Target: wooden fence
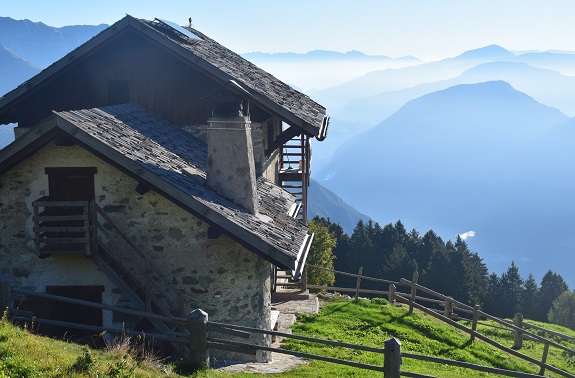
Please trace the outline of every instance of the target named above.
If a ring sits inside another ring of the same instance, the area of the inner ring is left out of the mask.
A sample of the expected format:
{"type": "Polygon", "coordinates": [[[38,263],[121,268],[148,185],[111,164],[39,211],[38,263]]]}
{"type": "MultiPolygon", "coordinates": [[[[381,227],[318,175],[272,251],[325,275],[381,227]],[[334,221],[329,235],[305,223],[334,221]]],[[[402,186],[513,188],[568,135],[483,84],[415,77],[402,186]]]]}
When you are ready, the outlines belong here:
{"type": "MultiPolygon", "coordinates": [[[[193,311],[186,317],[171,317],[76,299],[29,291],[11,287],[11,281],[0,278],[0,305],[9,307],[12,302],[12,296],[33,296],[101,309],[120,312],[132,315],[174,323],[184,327],[185,331],[179,332],[172,332],[168,335],[129,331],[130,330],[94,326],[37,318],[28,312],[10,309],[9,316],[13,320],[55,325],[85,330],[100,333],[104,331],[116,334],[143,336],[146,340],[158,340],[182,344],[186,353],[185,358],[193,367],[209,367],[209,349],[217,349],[249,354],[254,354],[258,350],[267,351],[340,364],[375,371],[382,372],[384,377],[430,377],[422,374],[401,371],[402,358],[414,359],[513,377],[540,377],[547,369],[565,377],[575,377],[571,374],[524,355],[512,349],[505,347],[437,312],[427,308],[406,298],[407,293],[395,297],[400,302],[405,303],[449,323],[462,330],[505,351],[541,366],[540,375],[530,374],[417,354],[401,352],[401,343],[395,338],[386,340],[382,348],[377,348],[267,330],[208,321],[208,314],[199,309],[193,311]],[[247,339],[253,334],[264,334],[318,343],[338,347],[350,348],[354,350],[383,354],[383,364],[379,366],[283,349],[214,337],[214,334],[223,334],[247,339]]],[[[430,290],[412,283],[416,290],[430,290]]],[[[483,314],[480,310],[475,310],[478,316],[483,314]]],[[[510,322],[502,321],[508,326],[510,322]]],[[[409,297],[417,295],[409,293],[409,297]]]]}
{"type": "Polygon", "coordinates": [[[469,334],[471,341],[479,339],[497,348],[538,366],[542,375],[548,370],[567,377],[575,376],[546,363],[548,355],[549,347],[554,347],[562,350],[571,355],[575,355],[575,350],[564,346],[559,343],[526,330],[530,328],[536,329],[541,332],[546,332],[555,337],[562,337],[567,340],[575,340],[575,338],[564,335],[524,322],[521,314],[516,314],[513,323],[481,311],[479,305],[471,306],[439,293],[417,283],[419,276],[418,271],[414,272],[412,281],[403,278],[398,282],[363,276],[361,266],[357,274],[343,272],[312,265],[307,265],[313,268],[332,272],[336,274],[357,278],[355,288],[343,288],[327,286],[308,285],[302,289],[314,289],[332,291],[350,292],[354,293],[354,299],[358,298],[360,293],[386,295],[390,303],[400,302],[408,305],[410,314],[415,308],[449,324],[469,334]],[[480,319],[487,319],[499,324],[502,329],[512,332],[514,336],[514,344],[512,349],[476,331],[478,324],[493,326],[486,323],[481,323],[480,319]],[[541,361],[519,352],[522,347],[524,338],[543,343],[544,347],[541,361]],[[388,290],[367,290],[361,289],[361,283],[365,280],[373,281],[388,285],[388,290]],[[471,327],[467,327],[458,321],[465,320],[471,322],[471,327]],[[421,302],[432,304],[434,308],[423,306],[421,302]],[[396,289],[399,287],[406,289],[402,292],[396,289]],[[418,295],[418,292],[425,294],[425,296],[418,295]]]}

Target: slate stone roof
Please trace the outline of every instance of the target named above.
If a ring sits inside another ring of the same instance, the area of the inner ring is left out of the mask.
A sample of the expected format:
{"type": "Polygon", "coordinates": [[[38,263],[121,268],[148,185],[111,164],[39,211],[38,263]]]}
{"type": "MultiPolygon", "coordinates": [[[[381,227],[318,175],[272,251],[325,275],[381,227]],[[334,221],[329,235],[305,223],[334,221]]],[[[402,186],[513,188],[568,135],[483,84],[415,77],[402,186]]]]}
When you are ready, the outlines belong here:
{"type": "Polygon", "coordinates": [[[198,57],[231,76],[241,84],[245,85],[247,90],[254,93],[258,96],[264,96],[317,129],[321,128],[326,113],[326,109],[305,95],[294,89],[235,53],[195,29],[185,28],[200,38],[191,38],[176,32],[169,26],[161,22],[144,20],[138,20],[148,25],[188,50],[198,57]]]}
{"type": "Polygon", "coordinates": [[[191,64],[205,68],[213,78],[217,78],[222,85],[228,85],[241,94],[249,94],[253,101],[277,115],[284,121],[291,125],[302,129],[307,133],[322,140],[326,137],[329,120],[324,107],[309,98],[225,47],[196,30],[188,29],[199,38],[191,38],[180,33],[173,27],[157,21],[140,20],[128,15],[42,71],[37,75],[0,98],[0,121],[5,122],[18,122],[12,118],[10,106],[36,87],[48,82],[50,78],[67,68],[83,55],[88,53],[127,28],[131,28],[152,38],[172,51],[191,64]]]}
{"type": "MultiPolygon", "coordinates": [[[[307,254],[308,242],[307,227],[287,214],[295,200],[291,194],[262,177],[258,179],[257,186],[260,214],[255,216],[203,185],[206,175],[207,145],[202,141],[172,125],[167,121],[148,112],[137,104],[125,104],[84,110],[53,112],[74,127],[84,131],[86,135],[104,144],[158,177],[166,184],[170,184],[184,192],[184,206],[187,200],[205,207],[204,215],[209,211],[215,212],[250,234],[258,243],[259,254],[271,256],[273,262],[295,270],[302,251],[307,254]],[[280,254],[283,261],[278,261],[276,252],[280,254]]],[[[88,138],[79,132],[73,135],[81,141],[88,138]]]]}

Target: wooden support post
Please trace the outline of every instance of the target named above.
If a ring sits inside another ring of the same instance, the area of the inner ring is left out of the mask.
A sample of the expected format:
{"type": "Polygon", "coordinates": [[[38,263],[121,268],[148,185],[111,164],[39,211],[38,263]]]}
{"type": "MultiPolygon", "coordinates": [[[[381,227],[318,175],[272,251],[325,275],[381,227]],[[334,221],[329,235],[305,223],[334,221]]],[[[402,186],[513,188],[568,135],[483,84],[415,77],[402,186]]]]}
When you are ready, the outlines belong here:
{"type": "Polygon", "coordinates": [[[358,276],[356,285],[355,300],[358,300],[359,296],[359,292],[361,283],[362,273],[363,267],[360,267],[358,272],[358,276]]]}
{"type": "MultiPolygon", "coordinates": [[[[544,345],[544,349],[542,359],[542,364],[547,364],[546,363],[549,349],[549,343],[545,343],[544,345]]],[[[543,376],[545,372],[545,367],[546,366],[542,365],[540,369],[539,375],[543,376]]]]}
{"type": "Polygon", "coordinates": [[[384,352],[384,378],[399,378],[401,374],[401,345],[400,341],[395,338],[392,338],[385,341],[384,352]]]}
{"type": "Polygon", "coordinates": [[[416,292],[416,288],[415,284],[417,284],[419,275],[417,269],[413,274],[412,282],[413,284],[411,288],[410,303],[409,309],[409,313],[412,313],[413,311],[413,303],[415,302],[416,292]]]}
{"type": "Polygon", "coordinates": [[[208,332],[207,330],[208,314],[200,309],[196,309],[189,314],[187,327],[190,334],[190,342],[189,346],[190,352],[189,361],[193,369],[202,368],[209,368],[209,350],[207,344],[208,332]]]}
{"type": "Polygon", "coordinates": [[[514,335],[514,349],[518,350],[522,348],[523,340],[522,332],[523,324],[523,315],[520,313],[516,313],[513,320],[514,325],[520,329],[515,330],[514,335]]]}
{"type": "Polygon", "coordinates": [[[12,277],[7,275],[0,275],[0,316],[1,318],[8,307],[9,309],[12,305],[11,291],[12,289],[12,277]]]}
{"type": "Polygon", "coordinates": [[[449,297],[445,299],[444,304],[444,316],[448,318],[451,318],[451,314],[453,309],[453,301],[452,297],[449,297]]]}
{"type": "Polygon", "coordinates": [[[471,342],[473,342],[475,338],[475,334],[474,332],[476,332],[479,314],[479,308],[480,308],[479,304],[475,304],[473,312],[472,329],[473,332],[471,333],[471,342]]]}
{"type": "Polygon", "coordinates": [[[301,285],[300,290],[303,294],[304,293],[307,291],[307,266],[305,266],[303,271],[302,273],[300,285],[301,285]]]}
{"type": "Polygon", "coordinates": [[[395,299],[396,287],[393,283],[389,285],[388,294],[388,299],[390,304],[394,304],[395,303],[395,299]]]}

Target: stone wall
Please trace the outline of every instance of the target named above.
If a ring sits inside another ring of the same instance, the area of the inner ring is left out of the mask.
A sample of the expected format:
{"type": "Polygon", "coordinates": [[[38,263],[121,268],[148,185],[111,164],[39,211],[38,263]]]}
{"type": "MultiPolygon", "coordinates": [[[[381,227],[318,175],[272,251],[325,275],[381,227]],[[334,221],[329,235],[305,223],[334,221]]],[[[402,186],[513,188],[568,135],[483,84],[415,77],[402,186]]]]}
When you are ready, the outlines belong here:
{"type": "MultiPolygon", "coordinates": [[[[209,314],[210,320],[270,329],[270,264],[223,235],[216,239],[207,239],[208,225],[151,190],[141,196],[135,190],[137,181],[123,174],[117,169],[78,146],[59,147],[51,143],[0,177],[0,273],[8,273],[17,277],[17,285],[34,287],[38,291],[44,291],[45,285],[87,285],[100,284],[105,286],[103,301],[114,305],[124,300],[119,292],[91,260],[81,256],[52,256],[40,261],[34,253],[32,222],[32,201],[49,194],[47,176],[44,172],[44,167],[96,167],[95,182],[96,201],[114,222],[140,249],[152,259],[166,277],[184,293],[186,300],[186,312],[200,307],[209,314]]],[[[108,314],[103,321],[108,326],[113,321],[108,314]]],[[[256,337],[255,342],[268,342],[263,337],[256,337]]],[[[263,361],[269,357],[266,353],[257,357],[263,361]]]]}
{"type": "MultiPolygon", "coordinates": [[[[280,164],[279,157],[279,149],[275,151],[267,158],[264,151],[267,147],[267,129],[266,125],[270,122],[274,125],[276,137],[281,131],[281,122],[277,117],[273,117],[263,122],[251,122],[251,130],[255,167],[257,177],[263,176],[275,184],[279,184],[279,168],[280,164]]],[[[207,141],[207,125],[198,124],[194,125],[184,126],[182,129],[205,142],[207,141]]]]}

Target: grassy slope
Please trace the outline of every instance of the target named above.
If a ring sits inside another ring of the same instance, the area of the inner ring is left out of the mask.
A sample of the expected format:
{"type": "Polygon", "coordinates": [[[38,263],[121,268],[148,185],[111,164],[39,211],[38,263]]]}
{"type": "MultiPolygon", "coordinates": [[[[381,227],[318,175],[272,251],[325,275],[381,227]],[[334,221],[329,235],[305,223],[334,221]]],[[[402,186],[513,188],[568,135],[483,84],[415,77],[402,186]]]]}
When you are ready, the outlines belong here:
{"type": "MultiPolygon", "coordinates": [[[[394,336],[401,341],[403,351],[465,361],[508,369],[538,373],[538,368],[495,349],[482,342],[469,343],[469,336],[426,315],[417,313],[408,314],[405,307],[382,305],[363,300],[356,303],[349,301],[333,302],[323,306],[319,315],[302,315],[294,328],[294,333],[335,340],[378,347],[383,347],[384,340],[394,336]]],[[[139,363],[131,358],[124,362],[125,350],[109,353],[93,350],[88,351],[94,361],[84,373],[77,367],[82,365],[84,350],[81,346],[34,336],[5,322],[0,322],[0,378],[4,369],[6,376],[21,377],[44,376],[108,376],[115,367],[123,368],[120,372],[132,372],[131,376],[151,377],[166,376],[166,372],[153,368],[153,364],[139,363]]],[[[311,360],[309,364],[275,376],[280,377],[382,377],[380,373],[311,360]]],[[[289,340],[285,346],[291,349],[352,360],[382,366],[383,355],[289,340]]],[[[404,358],[402,370],[444,377],[481,377],[490,375],[465,369],[418,361],[404,358]]],[[[547,362],[575,374],[575,358],[551,347],[547,362]]],[[[511,346],[513,342],[511,333],[480,325],[479,330],[507,346],[511,346]]],[[[543,350],[542,345],[526,340],[522,352],[540,360],[543,350]]],[[[231,374],[209,371],[193,375],[199,377],[255,376],[252,374],[231,374]]],[[[553,325],[555,331],[575,336],[575,332],[553,325]]],[[[575,349],[575,343],[563,343],[569,347],[575,349]]],[[[181,376],[172,372],[171,377],[181,376]]]]}
{"type": "MultiPolygon", "coordinates": [[[[125,345],[118,345],[112,350],[108,351],[91,349],[75,344],[34,335],[27,331],[14,326],[2,318],[0,322],[0,378],[41,377],[155,377],[168,376],[169,369],[151,360],[139,362],[134,358],[139,351],[128,351],[125,345]]],[[[177,376],[173,374],[169,376],[177,376]]]]}
{"type": "MultiPolygon", "coordinates": [[[[470,343],[468,335],[449,326],[427,315],[418,313],[409,314],[404,306],[380,305],[363,300],[356,303],[349,301],[335,302],[323,306],[319,315],[305,315],[298,318],[299,322],[294,327],[294,333],[334,340],[383,348],[384,341],[393,336],[401,341],[403,351],[420,354],[465,361],[477,364],[538,374],[539,369],[533,365],[498,350],[480,341],[470,343]]],[[[276,377],[382,377],[380,373],[317,361],[311,361],[309,365],[278,375],[276,377]]],[[[381,366],[383,362],[383,355],[372,353],[319,345],[298,341],[291,341],[284,344],[287,348],[315,354],[319,354],[381,366]]],[[[402,370],[443,377],[486,377],[491,375],[471,370],[403,358],[402,370]]],[[[575,357],[570,357],[552,347],[547,362],[575,374],[575,357]]],[[[483,326],[477,328],[507,347],[513,346],[512,333],[483,326]]],[[[522,352],[540,360],[544,346],[526,340],[522,352]]],[[[575,332],[554,325],[555,331],[575,336],[575,332]]],[[[231,375],[210,372],[210,376],[219,377],[226,377],[231,375]]],[[[575,343],[563,343],[569,347],[575,349],[575,343]]],[[[547,372],[546,376],[556,376],[547,372]]]]}

